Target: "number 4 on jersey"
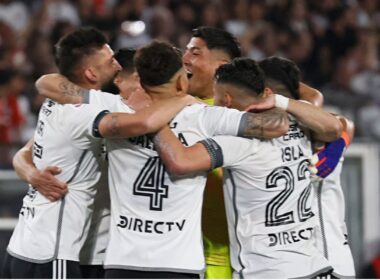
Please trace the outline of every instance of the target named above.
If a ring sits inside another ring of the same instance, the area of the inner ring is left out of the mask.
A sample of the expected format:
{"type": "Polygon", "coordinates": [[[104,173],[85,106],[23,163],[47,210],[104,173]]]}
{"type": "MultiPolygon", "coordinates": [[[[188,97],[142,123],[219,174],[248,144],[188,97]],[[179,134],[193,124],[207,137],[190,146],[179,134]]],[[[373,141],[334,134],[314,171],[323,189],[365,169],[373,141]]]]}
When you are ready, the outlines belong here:
{"type": "Polygon", "coordinates": [[[158,211],[162,211],[163,203],[163,199],[168,197],[168,186],[164,184],[165,174],[165,168],[160,161],[159,157],[150,157],[136,179],[134,183],[134,187],[133,194],[140,196],[146,196],[150,197],[150,210],[158,211]]]}

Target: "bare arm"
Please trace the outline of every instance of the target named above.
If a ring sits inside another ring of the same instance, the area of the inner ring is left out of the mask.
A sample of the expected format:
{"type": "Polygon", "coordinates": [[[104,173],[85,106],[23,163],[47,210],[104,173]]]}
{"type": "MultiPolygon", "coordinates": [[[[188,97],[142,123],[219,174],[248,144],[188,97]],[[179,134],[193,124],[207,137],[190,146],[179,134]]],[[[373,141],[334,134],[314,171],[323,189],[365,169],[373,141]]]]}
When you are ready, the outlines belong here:
{"type": "Polygon", "coordinates": [[[27,144],[16,153],[13,159],[13,166],[18,176],[23,180],[29,183],[50,200],[54,201],[59,199],[66,194],[67,190],[67,184],[58,180],[55,176],[61,172],[60,168],[54,166],[50,166],[43,170],[38,170],[33,163],[32,156],[33,138],[27,144]]]}
{"type": "Polygon", "coordinates": [[[300,99],[303,100],[307,101],[316,106],[321,108],[323,105],[324,99],[322,93],[316,89],[309,86],[303,83],[300,83],[299,89],[300,95],[300,99]]]}
{"type": "Polygon", "coordinates": [[[61,104],[67,104],[88,103],[89,99],[89,90],[78,86],[71,82],[66,78],[60,74],[49,74],[41,76],[36,82],[35,85],[39,94],[51,99],[61,104]]]}
{"type": "Polygon", "coordinates": [[[270,139],[274,138],[279,137],[284,134],[288,131],[289,125],[287,113],[283,110],[276,108],[275,108],[259,113],[248,113],[244,114],[241,121],[239,125],[239,129],[238,136],[247,138],[270,139]]]}
{"type": "Polygon", "coordinates": [[[290,99],[287,111],[296,117],[298,121],[313,131],[313,135],[315,140],[328,142],[333,141],[339,138],[342,132],[342,126],[340,122],[336,117],[329,113],[315,106],[308,103],[290,99]]]}
{"type": "Polygon", "coordinates": [[[343,116],[339,115],[335,116],[338,118],[342,125],[344,133],[345,132],[346,132],[348,137],[349,143],[351,143],[354,137],[354,133],[355,129],[354,123],[349,119],[343,116]]]}
{"type": "Polygon", "coordinates": [[[170,129],[166,126],[155,135],[153,140],[156,149],[160,156],[160,157],[169,173],[175,175],[181,175],[194,172],[210,170],[212,165],[210,156],[203,144],[198,143],[189,147],[185,147],[178,139],[170,129]]]}
{"type": "MultiPolygon", "coordinates": [[[[313,131],[313,135],[315,139],[320,141],[329,142],[333,141],[339,138],[341,134],[342,130],[342,126],[338,119],[331,114],[315,106],[303,101],[291,99],[289,99],[286,108],[287,112],[295,116],[300,123],[308,128],[313,131]]],[[[251,105],[249,109],[259,110],[263,110],[275,107],[276,105],[276,101],[279,97],[283,99],[287,99],[285,97],[278,95],[272,94],[265,97],[262,102],[255,104],[251,105]]]]}
{"type": "Polygon", "coordinates": [[[165,125],[180,111],[186,106],[196,102],[194,98],[188,95],[183,95],[164,100],[156,101],[149,107],[139,111],[134,114],[120,113],[110,113],[104,116],[99,123],[98,130],[101,136],[108,138],[125,138],[137,136],[155,132],[165,125]]]}

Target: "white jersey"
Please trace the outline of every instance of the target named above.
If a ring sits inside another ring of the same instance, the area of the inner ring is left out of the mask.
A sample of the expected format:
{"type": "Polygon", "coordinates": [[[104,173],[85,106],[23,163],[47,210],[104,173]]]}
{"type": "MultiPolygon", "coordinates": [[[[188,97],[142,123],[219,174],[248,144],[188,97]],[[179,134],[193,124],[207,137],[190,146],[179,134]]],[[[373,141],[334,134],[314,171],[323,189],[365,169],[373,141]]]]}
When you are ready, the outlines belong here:
{"type": "MultiPolygon", "coordinates": [[[[106,255],[105,269],[128,269],[146,271],[162,271],[196,273],[202,273],[205,268],[201,229],[201,212],[204,188],[206,180],[206,172],[180,177],[170,176],[166,171],[153,147],[153,143],[145,136],[128,139],[116,140],[107,140],[107,149],[109,157],[109,174],[111,201],[111,219],[110,240],[106,255]]],[[[195,104],[184,109],[169,123],[172,129],[182,143],[186,145],[191,145],[202,139],[218,134],[237,135],[242,112],[219,107],[210,107],[202,104],[195,104]]]]}
{"type": "MultiPolygon", "coordinates": [[[[93,209],[93,214],[88,237],[80,253],[80,263],[84,265],[102,265],[104,262],[106,249],[108,245],[110,222],[110,200],[108,184],[108,162],[104,168],[105,174],[101,183],[100,183],[102,187],[99,188],[95,198],[93,209]]],[[[133,113],[134,111],[124,104],[120,109],[117,104],[122,102],[120,96],[107,93],[97,90],[90,90],[90,104],[101,106],[106,109],[112,111],[119,109],[124,112],[133,113]]],[[[106,154],[106,149],[104,145],[103,154],[106,154]]]]}
{"type": "Polygon", "coordinates": [[[63,172],[56,176],[60,180],[68,183],[68,193],[59,201],[51,202],[32,187],[23,200],[23,205],[19,216],[19,220],[11,238],[8,248],[8,252],[15,257],[38,263],[48,262],[55,259],[61,259],[75,261],[79,261],[79,252],[87,236],[92,213],[92,205],[97,188],[97,184],[101,177],[102,170],[99,164],[101,160],[101,140],[94,137],[92,133],[94,120],[104,108],[86,105],[60,105],[48,99],[41,108],[37,127],[34,135],[33,162],[40,171],[48,166],[59,166],[63,172]]]}
{"type": "Polygon", "coordinates": [[[312,208],[312,192],[308,169],[308,159],[311,154],[311,144],[305,132],[299,128],[298,124],[294,118],[290,116],[290,128],[287,134],[275,139],[264,141],[243,139],[234,137],[221,136],[212,138],[221,146],[223,152],[225,171],[224,193],[229,232],[231,261],[234,271],[234,278],[310,278],[320,273],[331,270],[328,262],[318,250],[313,235],[316,225],[316,218],[312,208]]]}
{"type": "Polygon", "coordinates": [[[87,238],[80,252],[80,264],[85,265],[103,265],[105,256],[106,249],[108,242],[110,218],[110,201],[108,183],[108,165],[105,143],[102,146],[102,155],[103,159],[102,170],[102,175],[101,179],[98,183],[98,187],[92,208],[93,212],[90,226],[87,238]]]}
{"type": "Polygon", "coordinates": [[[340,179],[343,162],[343,156],[333,172],[323,180],[319,182],[315,182],[314,186],[317,197],[318,219],[319,223],[316,232],[317,241],[318,247],[334,268],[333,275],[339,278],[355,278],[355,269],[352,254],[348,242],[348,238],[347,229],[345,221],[345,201],[340,179]]]}

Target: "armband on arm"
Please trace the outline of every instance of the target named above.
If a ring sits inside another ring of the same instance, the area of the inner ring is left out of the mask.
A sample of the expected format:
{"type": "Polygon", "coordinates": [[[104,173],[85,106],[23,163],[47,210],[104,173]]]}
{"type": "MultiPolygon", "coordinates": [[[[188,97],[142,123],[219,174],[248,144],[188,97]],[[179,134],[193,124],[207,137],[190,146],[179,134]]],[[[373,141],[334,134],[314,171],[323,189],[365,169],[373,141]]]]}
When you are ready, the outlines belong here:
{"type": "Polygon", "coordinates": [[[203,144],[209,154],[211,161],[211,163],[210,170],[223,166],[224,161],[223,158],[223,153],[221,148],[218,144],[217,142],[210,138],[207,139],[199,141],[199,143],[203,144]]]}
{"type": "Polygon", "coordinates": [[[111,113],[107,110],[104,110],[99,113],[95,119],[93,124],[92,131],[93,136],[99,138],[103,138],[99,130],[99,126],[100,122],[103,118],[104,117],[109,113],[111,113]]]}

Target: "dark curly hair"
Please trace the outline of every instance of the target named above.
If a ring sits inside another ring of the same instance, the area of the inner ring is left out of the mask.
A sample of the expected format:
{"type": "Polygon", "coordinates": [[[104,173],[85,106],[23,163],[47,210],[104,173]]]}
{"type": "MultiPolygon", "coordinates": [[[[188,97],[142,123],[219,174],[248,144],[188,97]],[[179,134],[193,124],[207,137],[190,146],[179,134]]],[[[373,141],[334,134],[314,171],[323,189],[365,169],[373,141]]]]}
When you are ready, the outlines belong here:
{"type": "Polygon", "coordinates": [[[261,61],[259,63],[260,68],[264,71],[266,78],[266,82],[267,86],[276,88],[285,88],[291,96],[295,99],[299,99],[299,86],[301,74],[299,69],[297,65],[292,61],[285,58],[272,56],[261,61]]]}
{"type": "Polygon", "coordinates": [[[241,56],[241,52],[240,45],[237,39],[230,33],[224,30],[216,28],[203,26],[197,28],[193,30],[192,35],[193,37],[200,38],[204,40],[206,44],[208,49],[212,50],[213,49],[217,49],[222,51],[229,55],[230,59],[233,59],[241,56]]]}
{"type": "Polygon", "coordinates": [[[96,29],[91,27],[81,28],[77,30],[72,32],[61,38],[55,46],[55,60],[61,74],[68,78],[70,80],[76,82],[77,76],[77,72],[79,67],[85,58],[92,54],[96,51],[101,49],[104,45],[108,43],[106,38],[103,33],[96,29]]]}
{"type": "Polygon", "coordinates": [[[215,77],[215,81],[218,83],[223,83],[230,84],[244,88],[257,95],[261,94],[264,90],[265,84],[265,77],[263,72],[255,61],[251,59],[247,58],[236,58],[230,63],[222,65],[216,70],[215,77]]]}
{"type": "Polygon", "coordinates": [[[141,84],[144,86],[156,86],[164,84],[170,81],[170,80],[177,71],[183,67],[182,60],[182,55],[180,51],[169,43],[157,41],[154,41],[144,47],[140,48],[137,52],[134,59],[135,66],[140,77],[141,84]]]}

